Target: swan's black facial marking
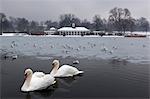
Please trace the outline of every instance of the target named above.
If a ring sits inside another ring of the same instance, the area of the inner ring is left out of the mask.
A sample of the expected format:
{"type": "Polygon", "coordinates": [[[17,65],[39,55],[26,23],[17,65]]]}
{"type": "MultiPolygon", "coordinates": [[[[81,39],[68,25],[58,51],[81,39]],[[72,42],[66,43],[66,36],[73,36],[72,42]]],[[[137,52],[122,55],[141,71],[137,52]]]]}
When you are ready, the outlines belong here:
{"type": "Polygon", "coordinates": [[[24,79],[26,80],[28,75],[27,74],[26,72],[24,75],[24,79]]]}
{"type": "Polygon", "coordinates": [[[53,62],[52,65],[54,66],[58,64],[57,62],[53,62]]]}
{"type": "Polygon", "coordinates": [[[58,66],[59,65],[59,61],[58,60],[54,60],[52,63],[52,66],[58,66]]]}

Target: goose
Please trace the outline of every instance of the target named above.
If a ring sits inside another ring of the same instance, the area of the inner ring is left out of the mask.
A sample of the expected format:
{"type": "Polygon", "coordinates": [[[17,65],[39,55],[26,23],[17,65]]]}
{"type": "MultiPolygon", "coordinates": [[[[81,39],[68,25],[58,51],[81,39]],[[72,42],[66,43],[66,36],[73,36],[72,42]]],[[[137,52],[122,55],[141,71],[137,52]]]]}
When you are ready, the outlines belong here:
{"type": "Polygon", "coordinates": [[[80,71],[76,68],[68,65],[64,65],[59,68],[59,63],[60,65],[59,60],[54,60],[52,63],[53,68],[50,74],[55,77],[69,77],[80,74],[85,73],[82,71],[80,71]]]}
{"type": "Polygon", "coordinates": [[[25,75],[25,79],[24,83],[21,88],[21,91],[26,92],[34,91],[41,90],[48,88],[49,86],[54,84],[56,82],[54,77],[49,74],[46,74],[42,72],[36,72],[32,73],[34,72],[30,69],[26,69],[24,75],[25,75]]]}

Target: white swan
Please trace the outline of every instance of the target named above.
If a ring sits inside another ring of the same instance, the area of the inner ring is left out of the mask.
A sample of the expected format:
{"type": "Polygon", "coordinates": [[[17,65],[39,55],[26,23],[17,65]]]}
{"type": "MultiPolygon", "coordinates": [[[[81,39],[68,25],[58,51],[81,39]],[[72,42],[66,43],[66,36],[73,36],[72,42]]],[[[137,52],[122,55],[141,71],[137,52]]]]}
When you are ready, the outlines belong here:
{"type": "Polygon", "coordinates": [[[67,77],[77,75],[83,73],[83,71],[80,71],[76,68],[68,65],[64,65],[59,68],[59,60],[54,60],[52,64],[53,66],[53,68],[50,74],[55,77],[67,77]]]}
{"type": "Polygon", "coordinates": [[[38,72],[32,73],[34,72],[30,69],[26,69],[25,72],[25,80],[23,86],[21,87],[21,91],[26,92],[40,90],[48,88],[48,87],[56,82],[54,77],[53,77],[49,74],[45,74],[42,72],[38,72]]]}

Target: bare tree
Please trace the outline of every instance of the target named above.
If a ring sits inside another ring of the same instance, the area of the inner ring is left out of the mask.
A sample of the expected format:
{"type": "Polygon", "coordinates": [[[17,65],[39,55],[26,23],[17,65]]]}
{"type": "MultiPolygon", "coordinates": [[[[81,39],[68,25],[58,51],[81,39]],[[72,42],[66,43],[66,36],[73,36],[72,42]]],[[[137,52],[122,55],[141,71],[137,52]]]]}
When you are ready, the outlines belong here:
{"type": "Polygon", "coordinates": [[[27,19],[23,18],[17,18],[17,30],[20,32],[29,32],[29,21],[27,19]]]}
{"type": "Polygon", "coordinates": [[[39,23],[35,21],[31,21],[29,24],[29,32],[33,33],[31,32],[37,32],[38,30],[39,23]]]}
{"type": "Polygon", "coordinates": [[[132,33],[134,30],[135,32],[136,24],[135,26],[136,20],[135,19],[130,17],[129,20],[128,26],[128,30],[132,33]]]}
{"type": "Polygon", "coordinates": [[[147,32],[149,28],[150,25],[149,24],[148,20],[146,18],[142,17],[141,18],[137,20],[137,24],[138,26],[137,27],[142,31],[143,31],[147,32]]]}
{"type": "Polygon", "coordinates": [[[103,21],[99,15],[95,15],[93,18],[93,26],[94,30],[104,30],[104,25],[103,21]]]}
{"type": "Polygon", "coordinates": [[[91,22],[86,19],[85,19],[81,22],[81,26],[83,26],[89,29],[92,29],[92,25],[91,22]]]}
{"type": "Polygon", "coordinates": [[[58,22],[53,21],[49,20],[48,19],[45,23],[46,27],[47,25],[46,30],[48,30],[52,27],[58,28],[58,22]]]}
{"type": "Polygon", "coordinates": [[[112,24],[112,21],[114,26],[115,26],[115,30],[123,32],[122,31],[125,33],[126,30],[130,30],[128,29],[129,27],[128,26],[129,24],[132,25],[130,22],[131,20],[129,19],[132,19],[130,11],[126,8],[125,9],[114,7],[116,8],[114,8],[111,10],[110,11],[109,22],[110,20],[112,24]]]}
{"type": "Polygon", "coordinates": [[[2,32],[9,32],[13,30],[13,27],[11,23],[4,13],[0,13],[0,30],[2,35],[2,32]]]}
{"type": "Polygon", "coordinates": [[[79,26],[80,24],[80,19],[78,18],[73,14],[65,14],[60,16],[59,27],[70,26],[73,24],[71,23],[75,23],[76,26],[79,26]]]}

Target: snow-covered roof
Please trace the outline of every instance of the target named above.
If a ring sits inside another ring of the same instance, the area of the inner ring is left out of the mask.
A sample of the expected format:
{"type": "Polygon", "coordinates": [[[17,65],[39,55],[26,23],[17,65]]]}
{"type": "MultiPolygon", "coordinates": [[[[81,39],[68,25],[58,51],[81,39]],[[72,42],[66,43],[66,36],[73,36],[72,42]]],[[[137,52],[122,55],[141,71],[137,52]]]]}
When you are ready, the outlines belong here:
{"type": "Polygon", "coordinates": [[[90,30],[84,27],[74,27],[76,28],[68,27],[63,27],[57,30],[60,31],[90,31],[90,30]]]}
{"type": "Polygon", "coordinates": [[[50,30],[44,31],[46,33],[52,33],[56,32],[57,29],[53,27],[51,27],[50,30]]]}
{"type": "Polygon", "coordinates": [[[15,34],[13,33],[2,33],[2,36],[15,36],[15,34]]]}
{"type": "Polygon", "coordinates": [[[50,31],[55,31],[57,29],[53,27],[52,28],[51,26],[50,31]]]}
{"type": "Polygon", "coordinates": [[[2,36],[22,36],[29,35],[27,33],[2,33],[2,36]]]}

